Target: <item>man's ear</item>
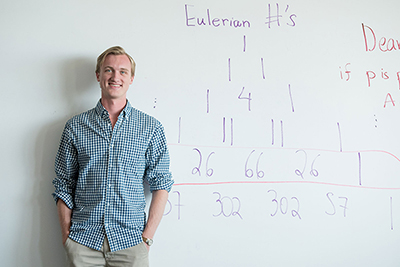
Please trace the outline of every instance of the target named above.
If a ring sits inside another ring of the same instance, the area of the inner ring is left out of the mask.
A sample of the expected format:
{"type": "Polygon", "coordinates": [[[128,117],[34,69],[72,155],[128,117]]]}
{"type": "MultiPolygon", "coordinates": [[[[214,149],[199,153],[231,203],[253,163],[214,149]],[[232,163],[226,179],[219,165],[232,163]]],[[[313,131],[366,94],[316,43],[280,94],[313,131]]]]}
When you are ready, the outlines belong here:
{"type": "Polygon", "coordinates": [[[100,82],[100,76],[98,72],[94,73],[96,74],[97,81],[100,82]]]}
{"type": "Polygon", "coordinates": [[[133,82],[134,76],[133,74],[130,78],[130,84],[134,83],[133,82]]]}

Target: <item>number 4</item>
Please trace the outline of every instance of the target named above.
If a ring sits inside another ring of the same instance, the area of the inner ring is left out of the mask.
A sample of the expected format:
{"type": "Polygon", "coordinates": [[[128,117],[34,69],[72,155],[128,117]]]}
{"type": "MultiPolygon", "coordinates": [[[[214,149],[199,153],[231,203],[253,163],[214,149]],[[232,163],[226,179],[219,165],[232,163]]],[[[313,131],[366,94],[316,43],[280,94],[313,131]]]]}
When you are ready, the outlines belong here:
{"type": "Polygon", "coordinates": [[[244,97],[243,94],[245,87],[243,87],[241,92],[238,97],[238,99],[244,100],[248,100],[248,110],[251,111],[250,102],[252,100],[251,97],[251,93],[248,93],[248,97],[244,97]]]}

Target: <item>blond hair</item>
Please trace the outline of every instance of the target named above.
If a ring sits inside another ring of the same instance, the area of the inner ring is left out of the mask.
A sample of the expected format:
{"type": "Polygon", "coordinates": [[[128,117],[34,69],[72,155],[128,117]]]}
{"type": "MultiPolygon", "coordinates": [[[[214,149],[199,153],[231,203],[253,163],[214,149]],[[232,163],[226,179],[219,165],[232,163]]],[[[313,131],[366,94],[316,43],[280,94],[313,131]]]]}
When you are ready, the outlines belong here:
{"type": "Polygon", "coordinates": [[[100,73],[100,69],[105,60],[105,58],[109,55],[126,55],[129,59],[131,63],[131,77],[133,77],[135,73],[135,70],[136,64],[132,57],[127,53],[125,51],[122,47],[118,46],[114,46],[114,47],[109,48],[102,53],[102,54],[98,56],[97,61],[95,73],[100,73]]]}

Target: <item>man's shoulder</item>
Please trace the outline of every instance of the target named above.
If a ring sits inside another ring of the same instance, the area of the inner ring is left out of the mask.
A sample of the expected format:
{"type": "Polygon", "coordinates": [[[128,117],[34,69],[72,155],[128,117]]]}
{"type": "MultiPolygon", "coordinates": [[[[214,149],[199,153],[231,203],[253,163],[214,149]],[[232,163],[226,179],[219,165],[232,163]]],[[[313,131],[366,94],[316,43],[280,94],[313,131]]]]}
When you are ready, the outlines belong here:
{"type": "Polygon", "coordinates": [[[66,123],[66,126],[71,126],[79,124],[90,121],[95,115],[95,108],[93,108],[91,109],[86,111],[75,115],[68,119],[66,123]]]}
{"type": "Polygon", "coordinates": [[[132,107],[131,108],[131,118],[136,121],[145,125],[160,126],[161,126],[161,122],[157,119],[151,115],[136,108],[132,107]]]}

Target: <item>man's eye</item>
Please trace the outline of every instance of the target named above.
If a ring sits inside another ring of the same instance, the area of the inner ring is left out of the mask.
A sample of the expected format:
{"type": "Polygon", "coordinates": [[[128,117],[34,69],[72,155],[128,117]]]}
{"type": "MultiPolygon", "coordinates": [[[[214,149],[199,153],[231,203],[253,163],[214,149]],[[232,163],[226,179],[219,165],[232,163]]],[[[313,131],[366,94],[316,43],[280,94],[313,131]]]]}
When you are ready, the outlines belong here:
{"type": "Polygon", "coordinates": [[[111,70],[110,69],[106,69],[105,72],[111,72],[111,70]]]}

